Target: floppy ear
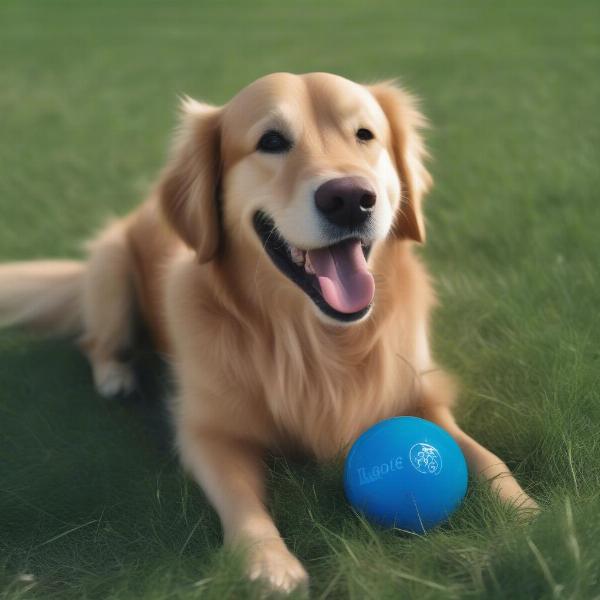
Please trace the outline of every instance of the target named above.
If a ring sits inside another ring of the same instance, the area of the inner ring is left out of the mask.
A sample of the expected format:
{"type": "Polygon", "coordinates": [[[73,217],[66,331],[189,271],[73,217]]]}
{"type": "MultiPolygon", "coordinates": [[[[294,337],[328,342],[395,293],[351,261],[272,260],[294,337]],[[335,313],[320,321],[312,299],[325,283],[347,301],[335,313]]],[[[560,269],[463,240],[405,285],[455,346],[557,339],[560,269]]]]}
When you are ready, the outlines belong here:
{"type": "Polygon", "coordinates": [[[217,199],[221,166],[220,149],[220,127],[221,109],[197,102],[189,98],[184,98],[181,107],[182,114],[180,124],[175,136],[170,160],[159,183],[159,194],[161,207],[167,220],[186,244],[196,250],[199,262],[204,263],[210,261],[216,256],[220,245],[220,226],[217,199]]]}
{"type": "Polygon", "coordinates": [[[385,113],[391,129],[391,145],[402,188],[402,200],[396,219],[394,230],[396,236],[402,239],[411,239],[422,243],[425,238],[424,222],[421,205],[423,196],[432,185],[432,179],[424,164],[424,160],[428,156],[419,131],[427,126],[427,120],[418,110],[416,99],[392,82],[382,82],[369,88],[385,113]]]}

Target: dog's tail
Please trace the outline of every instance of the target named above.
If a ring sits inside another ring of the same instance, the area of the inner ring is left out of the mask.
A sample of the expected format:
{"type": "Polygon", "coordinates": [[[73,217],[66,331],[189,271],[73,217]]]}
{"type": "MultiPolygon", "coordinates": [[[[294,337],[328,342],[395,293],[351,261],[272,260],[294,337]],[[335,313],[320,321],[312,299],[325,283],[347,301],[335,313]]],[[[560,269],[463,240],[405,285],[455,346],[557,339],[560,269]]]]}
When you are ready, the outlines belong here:
{"type": "Polygon", "coordinates": [[[37,261],[0,264],[0,326],[24,326],[48,335],[75,335],[81,332],[83,324],[83,282],[86,266],[84,262],[43,260],[37,261]]]}

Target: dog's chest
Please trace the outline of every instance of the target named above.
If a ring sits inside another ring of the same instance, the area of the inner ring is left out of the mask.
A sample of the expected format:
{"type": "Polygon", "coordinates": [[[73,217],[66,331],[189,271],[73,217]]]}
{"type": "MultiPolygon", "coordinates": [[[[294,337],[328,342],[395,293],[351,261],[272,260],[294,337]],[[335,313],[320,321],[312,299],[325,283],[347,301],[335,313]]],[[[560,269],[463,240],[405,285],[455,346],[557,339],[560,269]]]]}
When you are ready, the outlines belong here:
{"type": "Polygon", "coordinates": [[[345,452],[358,435],[370,426],[382,419],[411,412],[414,408],[418,395],[418,378],[410,359],[406,358],[407,347],[403,349],[404,356],[398,353],[397,345],[383,339],[369,346],[366,350],[341,337],[310,344],[299,333],[295,343],[282,344],[273,355],[272,372],[263,381],[267,402],[283,441],[288,437],[297,442],[307,451],[321,459],[328,459],[345,452]]]}

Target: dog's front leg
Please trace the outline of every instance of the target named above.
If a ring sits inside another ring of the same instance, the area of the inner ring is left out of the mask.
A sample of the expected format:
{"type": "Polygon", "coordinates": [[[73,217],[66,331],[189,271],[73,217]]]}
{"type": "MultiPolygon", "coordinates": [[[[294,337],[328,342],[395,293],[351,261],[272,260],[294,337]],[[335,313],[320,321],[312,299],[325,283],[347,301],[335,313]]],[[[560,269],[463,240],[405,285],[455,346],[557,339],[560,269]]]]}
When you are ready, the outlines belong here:
{"type": "Polygon", "coordinates": [[[225,433],[185,423],[180,425],[178,432],[178,443],[182,461],[200,485],[220,516],[223,527],[225,543],[241,547],[246,553],[248,564],[248,574],[251,579],[262,579],[272,587],[286,592],[306,583],[309,578],[302,565],[288,550],[264,504],[264,467],[261,448],[225,433]]]}
{"type": "Polygon", "coordinates": [[[419,412],[423,417],[435,423],[447,431],[459,445],[466,459],[470,472],[476,477],[488,481],[492,489],[503,501],[513,505],[528,515],[536,514],[539,510],[538,504],[523,490],[506,464],[497,456],[468,435],[456,422],[450,408],[453,403],[456,393],[456,388],[453,380],[449,375],[438,369],[433,369],[423,380],[423,396],[419,412]]]}
{"type": "Polygon", "coordinates": [[[421,410],[423,417],[437,424],[450,433],[462,450],[472,474],[477,477],[488,481],[493,491],[497,493],[500,499],[515,506],[520,511],[535,515],[539,510],[539,506],[521,487],[507,466],[500,458],[480,444],[460,428],[447,406],[435,405],[424,405],[421,410]]]}

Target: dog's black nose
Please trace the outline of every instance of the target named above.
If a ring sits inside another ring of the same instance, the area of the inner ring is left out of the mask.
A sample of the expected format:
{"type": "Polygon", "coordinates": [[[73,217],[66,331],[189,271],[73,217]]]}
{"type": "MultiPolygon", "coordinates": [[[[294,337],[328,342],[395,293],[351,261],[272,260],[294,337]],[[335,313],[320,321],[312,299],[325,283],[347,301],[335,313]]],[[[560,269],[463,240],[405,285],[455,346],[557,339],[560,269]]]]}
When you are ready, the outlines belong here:
{"type": "Polygon", "coordinates": [[[315,193],[315,202],[318,209],[331,223],[342,227],[353,228],[362,224],[368,217],[373,210],[376,200],[376,194],[372,187],[366,179],[359,177],[343,177],[330,180],[322,184],[315,193]]]}

